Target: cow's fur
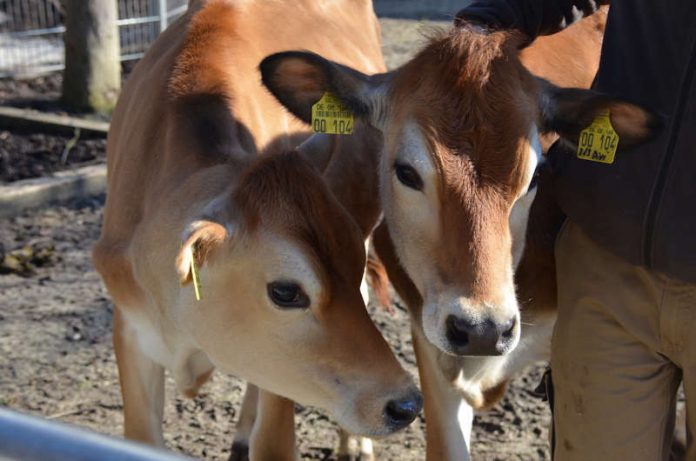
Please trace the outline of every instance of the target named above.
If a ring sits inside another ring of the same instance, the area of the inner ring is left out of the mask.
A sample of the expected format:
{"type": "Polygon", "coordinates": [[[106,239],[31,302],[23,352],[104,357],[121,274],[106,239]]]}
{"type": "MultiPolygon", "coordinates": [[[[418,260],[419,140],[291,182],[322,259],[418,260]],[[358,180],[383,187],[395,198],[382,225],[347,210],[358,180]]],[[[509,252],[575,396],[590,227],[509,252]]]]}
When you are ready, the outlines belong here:
{"type": "MultiPolygon", "coordinates": [[[[162,445],[163,370],[171,372],[181,392],[193,397],[216,366],[260,385],[259,405],[276,409],[288,401],[270,392],[328,409],[344,426],[358,433],[385,434],[399,428],[384,415],[387,402],[404,397],[418,408],[419,394],[368,317],[359,289],[365,263],[364,237],[373,227],[380,210],[374,206],[363,209],[374,220],[369,229],[360,228],[344,206],[346,191],[330,191],[320,171],[334,169],[311,163],[312,157],[288,148],[306,135],[306,128],[286,112],[261,85],[256,67],[263,56],[288,47],[309,48],[367,72],[382,71],[378,26],[369,1],[287,1],[214,0],[192,2],[188,12],[159,37],[129,77],[113,116],[108,142],[108,194],[101,236],[93,251],[94,262],[114,301],[114,339],[124,404],[126,437],[162,445]],[[306,295],[294,297],[302,305],[284,309],[272,300],[271,283],[296,283],[306,295]],[[193,266],[200,273],[202,300],[194,299],[193,266]]],[[[282,459],[261,444],[250,448],[257,458],[282,459]]],[[[257,419],[258,426],[274,427],[274,418],[284,418],[282,410],[257,419]]],[[[278,439],[275,448],[282,448],[293,438],[278,439]]],[[[356,149],[367,137],[356,136],[356,149]]],[[[283,454],[294,457],[294,448],[283,454]]]]}
{"type": "Polygon", "coordinates": [[[392,73],[367,76],[312,54],[291,51],[268,57],[261,65],[265,83],[277,98],[300,118],[307,119],[307,107],[327,88],[335,93],[350,107],[384,133],[385,141],[380,172],[380,196],[386,219],[374,234],[374,243],[396,290],[411,310],[414,342],[425,400],[428,460],[467,460],[471,414],[465,407],[484,408],[498,401],[508,379],[523,366],[546,355],[555,314],[555,288],[552,244],[560,216],[554,206],[549,187],[532,208],[538,187],[529,187],[536,167],[543,169],[542,144],[547,145],[555,133],[571,146],[597,115],[607,110],[624,147],[649,139],[660,126],[656,118],[640,107],[587,90],[560,88],[552,83],[588,88],[596,71],[605,15],[605,10],[558,35],[542,39],[520,54],[516,51],[522,40],[508,32],[487,33],[467,26],[436,36],[414,59],[392,73]],[[468,340],[453,345],[448,329],[453,315],[468,329],[468,340]],[[399,173],[404,164],[412,170],[405,183],[399,173]],[[513,272],[518,269],[516,291],[513,272]],[[531,75],[530,69],[549,80],[531,75]]]}

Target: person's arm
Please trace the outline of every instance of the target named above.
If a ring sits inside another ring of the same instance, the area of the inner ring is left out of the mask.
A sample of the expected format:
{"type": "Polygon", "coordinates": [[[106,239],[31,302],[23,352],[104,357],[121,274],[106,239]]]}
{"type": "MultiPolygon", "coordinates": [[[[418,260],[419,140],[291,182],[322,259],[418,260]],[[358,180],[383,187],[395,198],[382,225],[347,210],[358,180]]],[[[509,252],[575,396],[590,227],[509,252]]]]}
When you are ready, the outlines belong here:
{"type": "Polygon", "coordinates": [[[492,29],[518,29],[532,40],[538,36],[551,34],[559,31],[585,16],[592,14],[602,5],[609,4],[610,0],[478,0],[460,11],[455,18],[455,25],[459,26],[469,23],[485,26],[492,29]]]}

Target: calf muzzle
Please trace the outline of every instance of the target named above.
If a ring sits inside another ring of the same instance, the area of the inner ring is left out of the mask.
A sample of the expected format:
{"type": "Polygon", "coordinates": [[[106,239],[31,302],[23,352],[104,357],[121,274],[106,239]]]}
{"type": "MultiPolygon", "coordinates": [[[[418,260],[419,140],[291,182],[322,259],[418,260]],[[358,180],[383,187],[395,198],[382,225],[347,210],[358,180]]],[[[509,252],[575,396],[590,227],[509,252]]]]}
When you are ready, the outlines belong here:
{"type": "Polygon", "coordinates": [[[389,401],[386,406],[384,411],[384,415],[387,426],[393,431],[399,430],[409,425],[415,419],[422,409],[422,395],[415,389],[405,397],[389,401]]]}
{"type": "Polygon", "coordinates": [[[518,326],[518,318],[514,317],[500,324],[489,319],[480,322],[473,322],[467,318],[450,315],[445,321],[446,336],[453,353],[457,355],[476,356],[492,356],[503,355],[510,351],[515,341],[515,333],[518,326]]]}

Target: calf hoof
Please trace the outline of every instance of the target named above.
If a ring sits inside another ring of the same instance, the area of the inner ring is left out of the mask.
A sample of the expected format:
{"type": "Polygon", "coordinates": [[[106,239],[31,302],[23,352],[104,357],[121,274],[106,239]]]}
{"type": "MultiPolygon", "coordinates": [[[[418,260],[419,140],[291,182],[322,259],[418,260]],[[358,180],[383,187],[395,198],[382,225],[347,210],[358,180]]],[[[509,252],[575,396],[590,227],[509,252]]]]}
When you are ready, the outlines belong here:
{"type": "Polygon", "coordinates": [[[337,456],[337,461],[375,461],[375,456],[371,453],[362,453],[357,455],[351,454],[341,454],[337,456]]]}
{"type": "Polygon", "coordinates": [[[375,461],[373,445],[371,438],[353,436],[341,429],[340,436],[340,442],[337,457],[337,461],[375,461]]]}
{"type": "Polygon", "coordinates": [[[360,461],[375,461],[375,458],[373,453],[364,453],[360,455],[358,459],[360,461]]]}
{"type": "Polygon", "coordinates": [[[227,461],[249,461],[249,445],[245,442],[233,442],[231,449],[231,453],[227,461]]]}

